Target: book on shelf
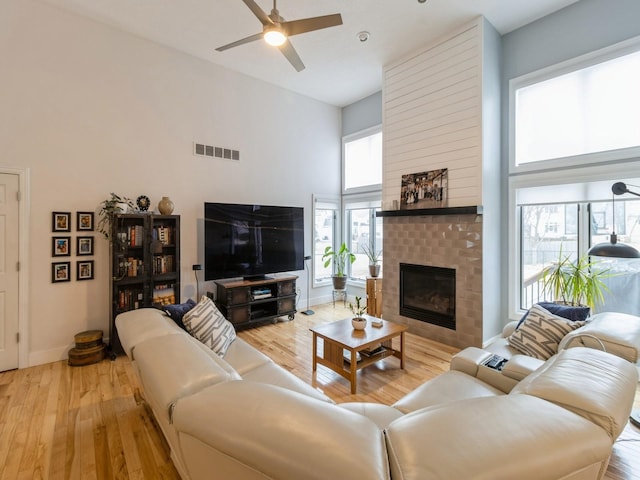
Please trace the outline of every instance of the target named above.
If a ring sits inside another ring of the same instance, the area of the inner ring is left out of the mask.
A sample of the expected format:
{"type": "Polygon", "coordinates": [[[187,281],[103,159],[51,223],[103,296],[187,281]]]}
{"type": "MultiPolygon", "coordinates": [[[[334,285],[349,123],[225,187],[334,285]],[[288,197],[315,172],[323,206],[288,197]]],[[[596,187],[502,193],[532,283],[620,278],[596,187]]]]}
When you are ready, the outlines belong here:
{"type": "Polygon", "coordinates": [[[135,257],[120,257],[118,266],[119,276],[136,277],[143,274],[144,269],[143,260],[135,257]]]}
{"type": "Polygon", "coordinates": [[[380,344],[379,345],[375,347],[371,347],[367,349],[361,350],[360,352],[363,356],[370,357],[382,352],[385,351],[385,347],[380,344]]]}
{"type": "Polygon", "coordinates": [[[163,274],[168,273],[175,272],[175,255],[158,255],[154,256],[153,263],[153,274],[163,274]]]}
{"type": "MultiPolygon", "coordinates": [[[[351,353],[347,350],[343,350],[343,357],[345,362],[350,364],[351,362],[351,353]]],[[[361,358],[360,352],[357,352],[356,355],[356,362],[358,362],[360,361],[362,357],[361,358]]]]}
{"type": "Polygon", "coordinates": [[[175,243],[175,228],[171,226],[163,225],[158,225],[153,227],[152,235],[154,240],[159,240],[163,246],[170,245],[175,243]]]}
{"type": "Polygon", "coordinates": [[[134,247],[142,246],[144,241],[144,229],[142,225],[131,225],[127,227],[126,237],[127,235],[127,245],[134,247]]]}
{"type": "Polygon", "coordinates": [[[123,310],[129,310],[136,309],[140,308],[143,304],[143,292],[138,289],[125,289],[127,288],[118,290],[118,309],[123,310]]]}
{"type": "Polygon", "coordinates": [[[272,295],[269,291],[269,293],[257,294],[253,294],[252,297],[253,300],[256,300],[270,298],[272,297],[272,295]]]}

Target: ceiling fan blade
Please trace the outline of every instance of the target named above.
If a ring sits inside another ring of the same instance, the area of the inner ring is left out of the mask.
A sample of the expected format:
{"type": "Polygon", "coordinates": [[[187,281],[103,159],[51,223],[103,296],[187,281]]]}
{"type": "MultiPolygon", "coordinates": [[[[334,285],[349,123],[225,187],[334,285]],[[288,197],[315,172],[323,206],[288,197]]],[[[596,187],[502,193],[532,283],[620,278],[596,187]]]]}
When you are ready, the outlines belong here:
{"type": "Polygon", "coordinates": [[[220,52],[248,43],[258,40],[263,39],[263,34],[262,32],[250,36],[245,38],[228,44],[217,48],[215,50],[220,52]]]}
{"type": "Polygon", "coordinates": [[[340,14],[328,15],[284,22],[281,24],[289,36],[308,32],[335,26],[342,25],[342,19],[340,14]]]}
{"type": "Polygon", "coordinates": [[[290,41],[286,40],[282,45],[278,47],[280,50],[295,69],[299,72],[305,69],[305,66],[298,55],[290,41]]]}
{"type": "Polygon", "coordinates": [[[260,21],[264,25],[262,26],[272,25],[273,21],[269,17],[255,2],[254,0],[242,0],[247,6],[260,21]]]}

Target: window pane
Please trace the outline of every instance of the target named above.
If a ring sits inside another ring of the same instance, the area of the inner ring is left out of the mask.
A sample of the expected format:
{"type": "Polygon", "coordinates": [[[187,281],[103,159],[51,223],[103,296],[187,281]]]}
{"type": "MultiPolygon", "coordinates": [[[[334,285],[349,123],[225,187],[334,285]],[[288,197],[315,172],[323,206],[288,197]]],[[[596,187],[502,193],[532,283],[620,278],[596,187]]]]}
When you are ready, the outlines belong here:
{"type": "MultiPolygon", "coordinates": [[[[383,249],[383,217],[375,217],[375,243],[374,247],[376,252],[380,252],[380,264],[381,268],[379,274],[381,278],[383,275],[382,267],[383,263],[382,253],[383,249]]],[[[380,210],[379,208],[375,210],[380,210]]]]}
{"type": "Polygon", "coordinates": [[[563,257],[568,256],[572,259],[577,259],[578,245],[577,227],[578,209],[578,204],[561,204],[557,205],[529,205],[521,206],[521,229],[522,247],[520,252],[521,258],[521,309],[528,309],[536,302],[544,300],[541,281],[542,272],[545,267],[558,260],[562,251],[563,257]]]}
{"type": "Polygon", "coordinates": [[[368,273],[368,259],[363,249],[363,245],[369,245],[370,231],[370,208],[349,210],[348,218],[349,220],[348,232],[350,241],[349,249],[356,255],[356,260],[351,267],[351,278],[365,280],[368,273]]]}
{"type": "Polygon", "coordinates": [[[515,94],[515,161],[517,165],[551,159],[640,146],[640,123],[637,118],[640,106],[640,51],[518,89],[515,94]]]}
{"type": "Polygon", "coordinates": [[[314,271],[315,281],[321,281],[332,277],[331,265],[325,268],[322,256],[326,247],[331,245],[334,237],[335,225],[334,216],[336,210],[328,209],[323,209],[315,208],[314,231],[314,271]]]}
{"type": "Polygon", "coordinates": [[[382,182],[382,133],[380,132],[373,135],[369,136],[345,143],[345,163],[344,174],[345,189],[374,185],[380,185],[382,182]]]}
{"type": "Polygon", "coordinates": [[[640,250],[640,227],[638,224],[640,220],[640,201],[634,200],[621,200],[615,199],[615,218],[613,217],[613,202],[594,202],[591,206],[591,245],[595,245],[599,243],[609,242],[610,234],[615,231],[618,237],[618,243],[623,243],[628,244],[640,250]]]}

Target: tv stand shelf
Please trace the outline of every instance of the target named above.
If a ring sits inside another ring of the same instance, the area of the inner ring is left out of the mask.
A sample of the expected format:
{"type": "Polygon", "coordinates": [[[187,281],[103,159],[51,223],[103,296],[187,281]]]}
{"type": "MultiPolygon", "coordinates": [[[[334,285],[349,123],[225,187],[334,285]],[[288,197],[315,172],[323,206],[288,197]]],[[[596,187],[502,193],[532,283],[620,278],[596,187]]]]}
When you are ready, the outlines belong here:
{"type": "Polygon", "coordinates": [[[275,275],[257,280],[229,279],[215,281],[216,287],[216,305],[223,315],[233,324],[236,329],[268,321],[275,322],[278,317],[287,316],[289,320],[293,320],[296,312],[296,282],[297,276],[291,275],[275,275]]]}

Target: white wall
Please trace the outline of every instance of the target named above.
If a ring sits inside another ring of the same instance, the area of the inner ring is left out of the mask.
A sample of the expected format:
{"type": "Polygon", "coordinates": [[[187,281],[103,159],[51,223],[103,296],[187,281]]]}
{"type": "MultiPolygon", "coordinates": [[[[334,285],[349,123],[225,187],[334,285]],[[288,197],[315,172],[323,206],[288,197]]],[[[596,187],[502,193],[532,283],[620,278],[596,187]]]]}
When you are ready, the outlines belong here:
{"type": "Polygon", "coordinates": [[[345,136],[356,133],[369,128],[377,126],[382,124],[382,91],[379,91],[343,108],[342,111],[342,134],[345,136]]]}
{"type": "MultiPolygon", "coordinates": [[[[164,47],[31,0],[3,0],[0,21],[0,57],[2,61],[0,100],[0,165],[26,169],[30,172],[30,215],[28,352],[30,365],[64,359],[76,333],[89,329],[108,329],[108,245],[96,231],[95,280],[81,282],[73,281],[63,284],[51,284],[51,211],[67,211],[74,212],[94,210],[112,191],[133,198],[146,193],[155,207],[162,196],[171,196],[182,219],[182,299],[195,296],[195,279],[190,265],[203,262],[202,229],[203,201],[255,202],[305,207],[306,245],[310,254],[312,192],[339,194],[341,122],[339,109],[227,70],[164,47]],[[240,150],[240,162],[192,156],[193,141],[240,150]]],[[[300,271],[299,290],[306,295],[306,276],[300,271]]],[[[79,257],[71,256],[73,270],[79,257]]]]}

